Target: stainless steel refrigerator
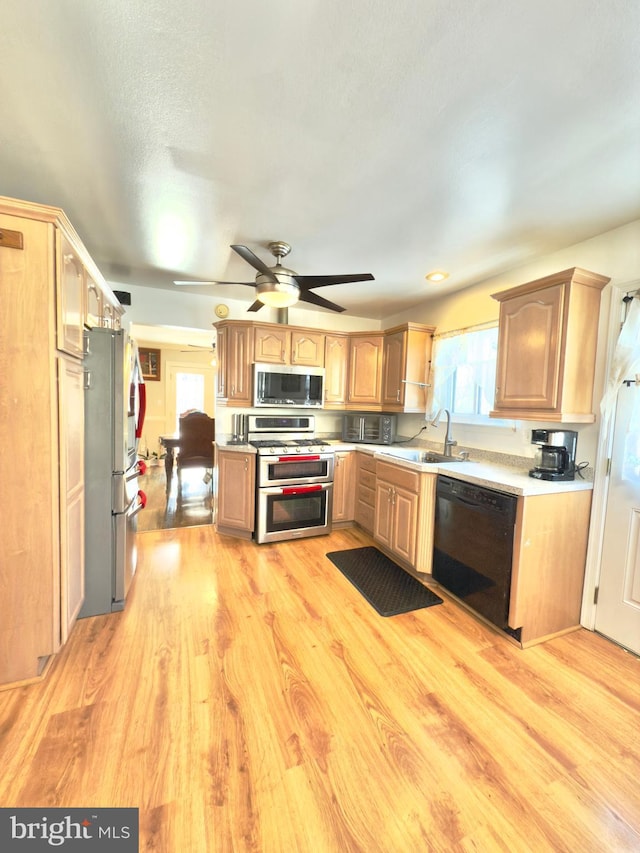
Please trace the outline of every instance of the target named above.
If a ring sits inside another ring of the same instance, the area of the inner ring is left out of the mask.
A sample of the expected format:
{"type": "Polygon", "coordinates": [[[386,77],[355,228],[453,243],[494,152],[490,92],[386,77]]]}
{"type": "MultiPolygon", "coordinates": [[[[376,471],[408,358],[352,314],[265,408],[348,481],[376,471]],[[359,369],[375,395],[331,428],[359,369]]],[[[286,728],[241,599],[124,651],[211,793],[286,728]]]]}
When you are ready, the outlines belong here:
{"type": "Polygon", "coordinates": [[[137,481],[141,470],[137,457],[137,448],[145,413],[145,391],[136,348],[125,330],[97,328],[86,332],[85,385],[85,600],[79,614],[80,618],[122,610],[136,569],[136,542],[137,514],[144,506],[146,499],[137,481]]]}

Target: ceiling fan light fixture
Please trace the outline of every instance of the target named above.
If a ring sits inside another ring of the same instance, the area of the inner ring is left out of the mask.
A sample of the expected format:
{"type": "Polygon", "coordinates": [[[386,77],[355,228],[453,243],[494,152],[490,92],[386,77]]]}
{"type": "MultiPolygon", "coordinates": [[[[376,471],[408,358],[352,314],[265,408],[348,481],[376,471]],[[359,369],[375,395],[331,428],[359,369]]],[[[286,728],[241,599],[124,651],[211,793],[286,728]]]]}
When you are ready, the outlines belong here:
{"type": "Polygon", "coordinates": [[[300,293],[299,287],[296,284],[279,282],[277,283],[265,282],[257,285],[257,299],[269,307],[282,308],[290,306],[298,302],[300,293]]]}

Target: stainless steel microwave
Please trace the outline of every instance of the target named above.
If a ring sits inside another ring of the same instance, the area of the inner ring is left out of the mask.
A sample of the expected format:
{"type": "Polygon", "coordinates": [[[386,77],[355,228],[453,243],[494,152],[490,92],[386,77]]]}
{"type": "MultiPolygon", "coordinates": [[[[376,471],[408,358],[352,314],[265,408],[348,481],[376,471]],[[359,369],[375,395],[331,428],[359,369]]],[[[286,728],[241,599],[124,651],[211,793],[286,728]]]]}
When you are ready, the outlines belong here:
{"type": "Polygon", "coordinates": [[[293,365],[281,365],[261,363],[254,363],[254,406],[259,407],[322,408],[323,403],[325,368],[293,365]]]}
{"type": "Polygon", "coordinates": [[[380,414],[350,414],[343,416],[343,423],[342,440],[357,443],[384,444],[391,444],[395,441],[396,433],[396,415],[380,414]]]}

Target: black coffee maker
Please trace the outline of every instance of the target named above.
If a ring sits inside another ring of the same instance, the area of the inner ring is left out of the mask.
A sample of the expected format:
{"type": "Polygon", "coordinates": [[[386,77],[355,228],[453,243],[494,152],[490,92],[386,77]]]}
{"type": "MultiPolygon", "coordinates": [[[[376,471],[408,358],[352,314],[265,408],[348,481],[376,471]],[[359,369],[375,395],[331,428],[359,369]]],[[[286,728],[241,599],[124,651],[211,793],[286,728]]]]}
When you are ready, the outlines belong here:
{"type": "Polygon", "coordinates": [[[533,429],[531,436],[532,443],[538,445],[535,457],[535,467],[528,472],[531,477],[544,480],[561,481],[574,480],[575,476],[577,438],[578,432],[569,430],[559,430],[533,429]]]}

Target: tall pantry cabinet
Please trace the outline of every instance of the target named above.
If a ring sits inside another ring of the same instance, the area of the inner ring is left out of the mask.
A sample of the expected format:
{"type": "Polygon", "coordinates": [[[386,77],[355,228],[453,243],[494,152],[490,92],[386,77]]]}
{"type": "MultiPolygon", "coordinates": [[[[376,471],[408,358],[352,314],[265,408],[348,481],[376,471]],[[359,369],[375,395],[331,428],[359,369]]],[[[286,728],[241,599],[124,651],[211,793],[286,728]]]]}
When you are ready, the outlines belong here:
{"type": "Polygon", "coordinates": [[[2,321],[0,325],[0,504],[2,516],[0,547],[0,687],[38,678],[67,638],[84,598],[84,419],[82,342],[88,281],[94,285],[100,277],[70,223],[59,209],[0,198],[0,284],[2,299],[2,321]]]}

